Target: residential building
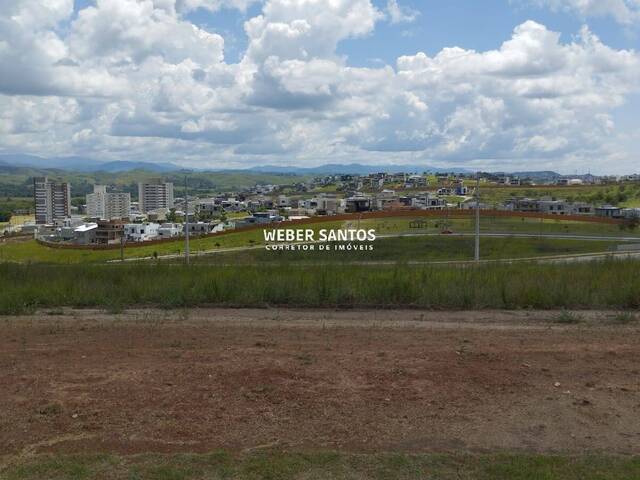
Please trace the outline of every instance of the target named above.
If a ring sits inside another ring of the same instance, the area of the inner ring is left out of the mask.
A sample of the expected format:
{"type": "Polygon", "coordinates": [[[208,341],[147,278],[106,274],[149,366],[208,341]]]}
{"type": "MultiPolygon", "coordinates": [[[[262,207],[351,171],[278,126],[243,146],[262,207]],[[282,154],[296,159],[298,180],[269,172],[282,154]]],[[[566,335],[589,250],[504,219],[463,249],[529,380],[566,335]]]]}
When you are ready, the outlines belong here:
{"type": "Polygon", "coordinates": [[[172,183],[164,183],[160,181],[153,183],[139,183],[138,187],[139,199],[139,210],[143,213],[159,209],[170,209],[174,207],[174,188],[172,183]]]}
{"type": "MultiPolygon", "coordinates": [[[[188,224],[189,230],[190,235],[205,235],[211,233],[216,224],[205,222],[194,222],[188,224]]],[[[184,231],[184,226],[183,229],[184,231]]]]}
{"type": "Polygon", "coordinates": [[[161,238],[172,238],[177,237],[182,235],[183,231],[183,225],[174,223],[163,223],[158,230],[158,236],[161,238]]]}
{"type": "Polygon", "coordinates": [[[142,242],[156,239],[159,235],[160,224],[154,223],[144,223],[140,224],[128,224],[124,225],[124,233],[127,241],[142,242]]]}
{"type": "Polygon", "coordinates": [[[98,223],[88,223],[77,227],[73,230],[74,234],[75,243],[81,245],[88,245],[96,243],[96,234],[98,227],[98,223]]]}
{"type": "Polygon", "coordinates": [[[594,206],[584,202],[576,202],[571,205],[572,213],[574,215],[594,215],[594,206]]]}
{"type": "Polygon", "coordinates": [[[107,193],[106,186],[98,185],[94,185],[94,193],[86,195],[87,209],[87,216],[92,218],[103,219],[107,220],[129,218],[131,207],[131,199],[129,193],[115,192],[107,193]]]}
{"type": "Polygon", "coordinates": [[[595,208],[595,215],[600,217],[613,218],[620,218],[622,215],[622,208],[609,205],[604,206],[595,208]]]}
{"type": "Polygon", "coordinates": [[[38,177],[34,179],[34,195],[36,224],[51,224],[57,219],[63,219],[69,217],[71,212],[71,203],[70,184],[63,182],[61,183],[49,181],[48,177],[38,177]]]}
{"type": "Polygon", "coordinates": [[[430,210],[443,210],[447,208],[447,203],[445,199],[436,197],[426,193],[413,198],[412,197],[411,207],[416,208],[430,210]]]}
{"type": "Polygon", "coordinates": [[[553,215],[567,215],[572,213],[571,207],[566,201],[562,200],[539,200],[538,203],[538,211],[544,214],[553,215]]]}
{"type": "Polygon", "coordinates": [[[371,209],[371,199],[368,197],[351,197],[346,199],[345,205],[345,209],[346,213],[356,213],[370,211],[371,209]]]}
{"type": "Polygon", "coordinates": [[[107,245],[108,244],[115,244],[120,242],[123,236],[125,223],[120,220],[99,220],[97,223],[98,227],[95,231],[95,243],[107,245]]]}
{"type": "Polygon", "coordinates": [[[460,196],[467,196],[469,193],[469,188],[462,183],[460,183],[455,186],[454,194],[460,196]]]}

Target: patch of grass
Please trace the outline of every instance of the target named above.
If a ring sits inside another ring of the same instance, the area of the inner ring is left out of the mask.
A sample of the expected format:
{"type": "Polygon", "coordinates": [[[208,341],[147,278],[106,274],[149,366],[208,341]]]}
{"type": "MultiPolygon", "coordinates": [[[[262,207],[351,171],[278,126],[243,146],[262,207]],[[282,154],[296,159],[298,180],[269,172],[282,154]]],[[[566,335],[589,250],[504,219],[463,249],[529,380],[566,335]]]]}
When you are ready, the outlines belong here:
{"type": "Polygon", "coordinates": [[[58,403],[48,403],[38,409],[38,413],[41,415],[46,416],[53,416],[58,415],[62,413],[62,406],[58,403]]]}
{"type": "MultiPolygon", "coordinates": [[[[506,309],[523,308],[554,309],[611,308],[632,310],[640,308],[640,260],[608,260],[567,264],[488,264],[475,267],[434,265],[409,266],[321,265],[298,266],[285,264],[211,267],[204,265],[200,266],[136,264],[47,266],[41,265],[0,264],[0,314],[21,314],[39,309],[49,309],[65,306],[103,308],[115,313],[132,306],[151,306],[169,308],[204,306],[264,307],[271,305],[286,305],[290,307],[377,307],[381,308],[412,307],[440,309],[506,309]]],[[[563,312],[557,320],[563,323],[574,323],[575,315],[563,312]]]]}
{"type": "Polygon", "coordinates": [[[554,318],[554,322],[561,324],[578,324],[583,321],[583,317],[576,313],[564,310],[554,318]]]}
{"type": "Polygon", "coordinates": [[[618,312],[613,318],[613,322],[617,324],[628,324],[633,323],[637,321],[637,316],[634,314],[630,312],[618,312]]]}
{"type": "MultiPolygon", "coordinates": [[[[264,249],[217,253],[193,259],[199,263],[221,263],[228,264],[288,262],[308,263],[313,262],[373,262],[377,261],[396,262],[468,261],[474,258],[474,241],[473,237],[449,236],[409,236],[411,237],[379,238],[375,242],[373,251],[321,251],[313,246],[315,250],[305,251],[268,251],[264,249]]],[[[607,241],[559,239],[519,238],[481,238],[481,251],[483,260],[492,260],[526,258],[575,254],[609,252],[618,243],[607,241]]]]}
{"type": "MultiPolygon", "coordinates": [[[[637,231],[621,231],[618,225],[549,219],[542,220],[533,218],[501,217],[487,215],[482,218],[481,227],[482,232],[506,233],[598,235],[616,237],[637,236],[637,231]]],[[[602,241],[505,238],[482,238],[482,258],[512,258],[569,253],[588,253],[608,250],[615,243],[602,241]]],[[[397,261],[412,259],[418,254],[420,259],[452,260],[469,258],[473,249],[471,239],[455,237],[434,239],[417,238],[389,239],[378,239],[373,257],[397,261]]],[[[102,263],[120,260],[120,250],[90,250],[56,249],[41,245],[34,240],[0,243],[0,260],[25,263],[71,264],[76,263],[102,263]]],[[[308,225],[297,225],[296,228],[326,229],[341,228],[351,228],[376,229],[378,235],[390,235],[424,233],[438,234],[444,226],[444,219],[437,217],[426,218],[426,228],[410,228],[412,217],[393,217],[381,219],[365,219],[361,221],[335,221],[328,217],[326,222],[308,225]]],[[[232,231],[216,237],[191,237],[190,248],[194,255],[225,249],[263,245],[264,241],[262,229],[247,231],[232,231]]],[[[184,240],[178,240],[155,245],[131,247],[124,250],[126,259],[150,258],[154,256],[181,255],[184,251],[184,240]]],[[[449,229],[456,233],[470,233],[474,231],[474,223],[472,218],[453,218],[447,222],[449,229]]],[[[342,255],[346,258],[353,258],[353,255],[342,255]]],[[[271,255],[270,258],[285,256],[271,255]]],[[[291,259],[289,253],[286,258],[291,259]]]]}
{"type": "Polygon", "coordinates": [[[137,480],[292,480],[300,479],[321,480],[417,480],[427,479],[442,480],[630,480],[640,477],[640,457],[610,456],[579,456],[508,454],[465,455],[401,454],[372,454],[360,455],[329,452],[296,453],[286,452],[268,452],[234,455],[224,452],[218,452],[208,455],[141,455],[125,457],[103,456],[77,456],[63,457],[41,456],[29,459],[0,471],[2,480],[80,480],[84,479],[137,480]]]}

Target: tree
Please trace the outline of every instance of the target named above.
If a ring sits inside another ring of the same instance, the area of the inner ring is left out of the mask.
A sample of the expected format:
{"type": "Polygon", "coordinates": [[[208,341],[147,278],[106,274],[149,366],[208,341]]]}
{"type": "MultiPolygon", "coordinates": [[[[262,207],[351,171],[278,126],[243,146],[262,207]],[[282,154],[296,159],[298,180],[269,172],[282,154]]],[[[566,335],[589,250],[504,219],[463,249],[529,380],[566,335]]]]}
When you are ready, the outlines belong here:
{"type": "Polygon", "coordinates": [[[12,217],[12,213],[10,211],[6,210],[0,210],[0,222],[8,222],[10,221],[12,217]]]}
{"type": "Polygon", "coordinates": [[[167,221],[172,223],[176,223],[177,217],[175,208],[171,208],[169,212],[166,216],[166,219],[167,221]]]}

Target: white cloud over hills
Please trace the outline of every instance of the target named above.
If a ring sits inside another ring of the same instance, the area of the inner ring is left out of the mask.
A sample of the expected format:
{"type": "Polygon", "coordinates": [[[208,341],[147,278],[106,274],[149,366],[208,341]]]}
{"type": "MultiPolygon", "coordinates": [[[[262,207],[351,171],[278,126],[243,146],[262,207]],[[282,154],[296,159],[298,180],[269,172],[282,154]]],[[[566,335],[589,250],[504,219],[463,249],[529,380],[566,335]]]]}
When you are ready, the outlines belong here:
{"type": "Polygon", "coordinates": [[[268,163],[299,165],[356,161],[464,165],[476,164],[486,168],[510,166],[573,168],[613,161],[631,168],[634,161],[618,148],[613,111],[640,88],[640,55],[635,51],[610,49],[585,26],[569,44],[561,42],[560,35],[531,20],[518,26],[498,49],[481,52],[452,47],[430,56],[422,52],[398,58],[396,64],[375,68],[355,68],[335,52],[340,41],[370,36],[378,23],[393,20],[367,0],[266,0],[259,15],[245,21],[248,49],[238,64],[224,62],[224,37],[191,24],[184,13],[195,9],[248,8],[254,0],[98,0],[91,6],[74,13],[72,0],[13,0],[0,16],[0,151],[48,155],[84,155],[98,158],[137,159],[180,162],[194,166],[238,167],[268,163]]]}

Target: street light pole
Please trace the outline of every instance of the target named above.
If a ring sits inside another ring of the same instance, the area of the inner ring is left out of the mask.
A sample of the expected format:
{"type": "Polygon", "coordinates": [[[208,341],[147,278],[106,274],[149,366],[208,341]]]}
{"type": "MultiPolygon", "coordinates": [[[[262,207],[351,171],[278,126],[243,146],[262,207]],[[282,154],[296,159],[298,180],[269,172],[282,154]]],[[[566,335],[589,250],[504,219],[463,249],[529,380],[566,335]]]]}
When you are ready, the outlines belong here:
{"type": "Polygon", "coordinates": [[[475,236],[475,261],[480,263],[480,172],[477,172],[476,177],[476,190],[475,194],[476,202],[475,209],[476,207],[476,213],[475,236]]]}
{"type": "Polygon", "coordinates": [[[185,195],[185,251],[185,262],[188,266],[190,262],[190,251],[189,238],[190,234],[189,229],[189,213],[188,196],[188,192],[187,175],[185,175],[185,183],[184,187],[185,195]]]}

